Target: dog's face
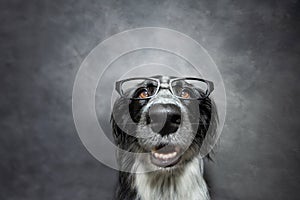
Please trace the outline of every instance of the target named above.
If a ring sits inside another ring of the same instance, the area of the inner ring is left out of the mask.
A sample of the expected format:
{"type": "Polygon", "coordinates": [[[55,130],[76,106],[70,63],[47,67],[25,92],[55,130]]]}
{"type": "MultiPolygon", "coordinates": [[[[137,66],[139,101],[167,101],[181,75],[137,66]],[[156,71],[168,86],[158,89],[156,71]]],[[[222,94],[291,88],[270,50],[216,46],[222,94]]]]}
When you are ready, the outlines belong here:
{"type": "Polygon", "coordinates": [[[175,77],[157,76],[152,78],[158,79],[160,84],[159,86],[152,81],[146,80],[134,85],[125,91],[123,96],[130,97],[128,98],[121,97],[115,103],[112,116],[112,120],[115,139],[119,147],[127,151],[138,153],[146,153],[146,156],[137,156],[133,158],[125,157],[121,157],[121,163],[127,163],[132,161],[136,164],[141,165],[148,170],[162,170],[179,169],[194,158],[199,156],[200,148],[207,133],[213,116],[213,102],[207,97],[199,99],[199,97],[204,97],[207,91],[192,84],[185,80],[176,81],[176,84],[172,85],[169,82],[175,77]]]}

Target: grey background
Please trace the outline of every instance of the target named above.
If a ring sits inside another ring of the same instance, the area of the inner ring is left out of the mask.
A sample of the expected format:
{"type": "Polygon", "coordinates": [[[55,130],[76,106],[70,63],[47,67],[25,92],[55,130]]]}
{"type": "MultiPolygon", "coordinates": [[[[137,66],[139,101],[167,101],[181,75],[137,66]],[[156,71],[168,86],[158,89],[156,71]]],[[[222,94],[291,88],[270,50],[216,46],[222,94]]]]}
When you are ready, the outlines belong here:
{"type": "Polygon", "coordinates": [[[78,69],[85,56],[101,41],[118,32],[132,28],[148,26],[156,26],[170,28],[185,33],[201,43],[208,51],[219,67],[225,83],[227,98],[227,118],[213,161],[208,163],[206,169],[213,199],[299,199],[300,167],[299,125],[300,113],[299,57],[300,49],[299,36],[300,32],[299,1],[295,0],[279,1],[236,1],[230,0],[206,1],[124,1],[26,0],[1,0],[0,5],[0,17],[1,73],[0,86],[1,90],[0,105],[0,199],[9,200],[16,199],[45,200],[76,199],[111,199],[116,179],[116,171],[103,166],[88,153],[78,137],[73,123],[71,105],[72,86],[78,69]]]}

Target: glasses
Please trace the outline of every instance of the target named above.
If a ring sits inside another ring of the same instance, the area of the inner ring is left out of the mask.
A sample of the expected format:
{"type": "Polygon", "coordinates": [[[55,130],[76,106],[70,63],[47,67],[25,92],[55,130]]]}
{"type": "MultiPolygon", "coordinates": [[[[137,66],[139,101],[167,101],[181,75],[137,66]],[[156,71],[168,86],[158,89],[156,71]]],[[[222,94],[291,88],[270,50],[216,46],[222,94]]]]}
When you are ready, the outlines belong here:
{"type": "Polygon", "coordinates": [[[152,78],[146,78],[140,77],[142,78],[131,78],[123,80],[117,81],[115,87],[116,91],[120,94],[120,96],[127,99],[136,100],[141,100],[148,99],[152,98],[157,95],[159,90],[163,88],[164,89],[169,89],[173,95],[180,99],[199,100],[207,98],[214,89],[213,82],[206,80],[198,78],[191,77],[179,78],[170,79],[168,83],[161,83],[160,79],[152,78]]]}

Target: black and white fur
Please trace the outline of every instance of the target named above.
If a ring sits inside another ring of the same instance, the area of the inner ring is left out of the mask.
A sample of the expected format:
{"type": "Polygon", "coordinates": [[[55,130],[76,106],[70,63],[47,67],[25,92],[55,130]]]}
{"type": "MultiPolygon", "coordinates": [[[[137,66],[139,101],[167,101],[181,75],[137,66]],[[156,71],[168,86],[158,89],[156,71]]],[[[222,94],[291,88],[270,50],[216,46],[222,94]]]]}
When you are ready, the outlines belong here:
{"type": "MultiPolygon", "coordinates": [[[[119,148],[132,153],[145,153],[143,154],[127,154],[122,151],[117,152],[117,156],[120,168],[124,170],[119,172],[119,181],[116,195],[116,199],[129,200],[179,200],[183,199],[196,200],[206,200],[210,199],[207,185],[203,177],[203,157],[200,152],[205,137],[212,137],[215,133],[217,121],[217,117],[215,105],[210,98],[194,101],[182,100],[172,95],[168,88],[161,88],[156,96],[148,100],[130,100],[122,98],[117,99],[114,105],[112,117],[112,125],[115,141],[119,148]],[[151,114],[149,110],[156,106],[166,106],[180,108],[180,124],[175,133],[163,134],[154,132],[151,128],[151,114]],[[169,166],[160,166],[153,162],[153,149],[159,149],[166,146],[171,146],[170,148],[181,149],[180,154],[180,158],[169,166]],[[138,173],[142,171],[150,171],[143,173],[138,173]]],[[[161,76],[155,76],[160,79],[162,84],[167,83],[171,77],[161,76]]]]}

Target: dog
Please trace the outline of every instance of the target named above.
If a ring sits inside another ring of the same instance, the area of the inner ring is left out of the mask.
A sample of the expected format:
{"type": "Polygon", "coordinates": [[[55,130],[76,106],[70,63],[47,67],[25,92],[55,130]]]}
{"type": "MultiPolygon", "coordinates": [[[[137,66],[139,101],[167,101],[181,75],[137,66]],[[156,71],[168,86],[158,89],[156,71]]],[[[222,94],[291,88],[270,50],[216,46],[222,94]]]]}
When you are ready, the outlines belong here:
{"type": "Polygon", "coordinates": [[[180,200],[184,199],[195,200],[206,200],[210,199],[208,188],[203,176],[203,155],[201,155],[201,148],[204,144],[205,138],[214,138],[215,133],[218,120],[216,108],[215,104],[209,96],[213,89],[213,83],[207,80],[191,77],[187,77],[183,78],[157,75],[152,77],[127,79],[116,82],[116,89],[120,96],[115,102],[113,107],[111,121],[114,139],[116,144],[119,148],[116,156],[120,167],[118,184],[115,199],[126,200],[180,200]]]}

